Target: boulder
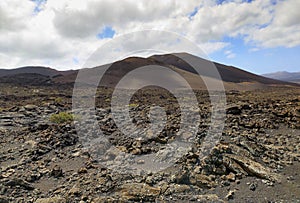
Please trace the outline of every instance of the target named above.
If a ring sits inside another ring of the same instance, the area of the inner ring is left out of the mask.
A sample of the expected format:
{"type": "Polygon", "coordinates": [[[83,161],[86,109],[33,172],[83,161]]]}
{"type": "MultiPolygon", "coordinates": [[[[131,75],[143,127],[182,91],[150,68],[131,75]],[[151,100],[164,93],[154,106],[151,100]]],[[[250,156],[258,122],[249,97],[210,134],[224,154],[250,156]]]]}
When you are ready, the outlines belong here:
{"type": "Polygon", "coordinates": [[[125,199],[129,201],[138,201],[143,200],[147,201],[154,200],[160,193],[161,189],[156,187],[152,187],[146,184],[140,183],[127,183],[129,184],[124,184],[121,188],[120,193],[123,199],[125,199]]]}
{"type": "Polygon", "coordinates": [[[272,173],[270,169],[266,167],[265,167],[259,163],[254,161],[250,159],[249,158],[231,154],[226,154],[226,156],[232,159],[236,162],[250,175],[265,179],[272,181],[279,181],[279,175],[272,173]]]}
{"type": "Polygon", "coordinates": [[[66,203],[66,199],[58,196],[56,197],[44,198],[40,198],[35,201],[35,203],[66,203]]]}

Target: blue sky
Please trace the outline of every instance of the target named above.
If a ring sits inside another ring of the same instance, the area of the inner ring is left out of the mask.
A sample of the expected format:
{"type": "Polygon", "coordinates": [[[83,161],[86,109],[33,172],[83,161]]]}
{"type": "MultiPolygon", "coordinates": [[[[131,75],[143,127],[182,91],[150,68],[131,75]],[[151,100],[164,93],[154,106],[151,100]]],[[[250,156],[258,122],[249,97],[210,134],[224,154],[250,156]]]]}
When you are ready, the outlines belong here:
{"type": "MultiPolygon", "coordinates": [[[[284,47],[280,46],[273,48],[263,48],[257,49],[254,45],[250,43],[246,43],[242,36],[230,37],[224,36],[221,41],[229,44],[227,47],[221,50],[208,54],[208,56],[211,60],[228,65],[231,65],[258,74],[268,73],[276,71],[284,71],[293,72],[300,71],[299,60],[300,50],[300,46],[289,48],[284,47]]],[[[111,40],[115,34],[115,30],[110,26],[106,26],[95,36],[101,40],[106,38],[111,40]]],[[[197,12],[196,7],[193,12],[189,14],[192,18],[197,12]]],[[[221,1],[218,3],[227,2],[225,1],[221,1]]],[[[79,60],[76,60],[77,65],[79,60]]],[[[246,2],[251,2],[250,0],[246,2]]]]}
{"type": "MultiPolygon", "coordinates": [[[[127,0],[85,0],[33,0],[29,1],[17,0],[0,0],[1,19],[0,36],[0,67],[9,69],[29,65],[36,65],[47,66],[62,70],[71,69],[78,69],[82,67],[94,51],[110,40],[115,40],[123,34],[144,30],[161,30],[171,32],[187,37],[205,51],[211,60],[233,66],[259,74],[281,71],[295,72],[300,71],[300,63],[298,59],[300,52],[300,14],[300,1],[296,0],[201,0],[189,1],[175,0],[171,3],[167,1],[159,2],[155,0],[141,0],[137,1],[127,0]],[[116,9],[117,4],[123,9],[116,9]]],[[[129,50],[138,49],[140,45],[147,44],[151,50],[157,49],[159,54],[169,45],[164,38],[155,38],[146,34],[141,38],[125,43],[129,50]]],[[[173,52],[185,51],[178,42],[178,47],[174,47],[173,52]]],[[[104,56],[108,62],[113,59],[112,54],[108,53],[104,56]]],[[[126,51],[118,53],[126,56],[126,51]]]]}
{"type": "MultiPolygon", "coordinates": [[[[284,71],[293,72],[300,71],[299,60],[300,50],[300,46],[289,48],[283,47],[281,46],[273,48],[264,48],[258,49],[250,43],[245,42],[242,37],[225,37],[221,41],[229,44],[226,48],[207,55],[211,60],[228,65],[231,65],[257,74],[261,74],[268,73],[276,71],[284,71]]],[[[97,39],[106,39],[104,38],[112,39],[115,34],[115,30],[110,26],[105,26],[97,35],[97,39]]],[[[197,8],[190,15],[192,18],[197,12],[197,8]]],[[[78,60],[75,61],[78,63],[78,60]]]]}
{"type": "Polygon", "coordinates": [[[300,46],[297,46],[290,48],[283,47],[281,46],[273,48],[264,48],[253,50],[253,46],[245,43],[241,38],[237,37],[233,38],[225,37],[223,41],[231,44],[223,50],[218,51],[209,55],[211,60],[230,65],[259,74],[281,71],[295,72],[300,71],[300,65],[299,61],[300,51],[300,46]],[[231,53],[234,54],[234,57],[228,57],[228,54],[225,54],[226,50],[231,50],[231,53]]]}
{"type": "Polygon", "coordinates": [[[36,14],[40,12],[41,10],[42,12],[42,8],[41,8],[43,4],[45,4],[47,0],[30,0],[32,1],[36,4],[34,9],[34,13],[36,14]]]}
{"type": "Polygon", "coordinates": [[[115,34],[115,32],[111,26],[106,26],[101,30],[102,31],[97,34],[97,38],[102,39],[109,38],[113,38],[115,34]]]}

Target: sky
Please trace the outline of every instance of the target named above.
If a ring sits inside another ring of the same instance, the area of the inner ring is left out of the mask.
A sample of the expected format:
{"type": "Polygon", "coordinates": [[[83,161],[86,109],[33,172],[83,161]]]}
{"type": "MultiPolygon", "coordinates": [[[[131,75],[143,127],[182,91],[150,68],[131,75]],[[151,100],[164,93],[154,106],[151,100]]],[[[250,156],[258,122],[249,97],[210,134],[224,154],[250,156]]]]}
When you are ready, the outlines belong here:
{"type": "MultiPolygon", "coordinates": [[[[161,1],[151,0],[15,0],[0,0],[0,68],[8,69],[31,65],[38,65],[50,67],[60,70],[75,69],[82,68],[90,56],[100,47],[104,44],[112,41],[125,34],[145,30],[162,30],[179,35],[191,41],[203,50],[211,60],[240,68],[258,74],[281,71],[295,72],[300,71],[300,11],[300,0],[185,0],[167,0],[161,1]]],[[[131,50],[136,44],[149,43],[150,48],[157,49],[161,46],[168,46],[163,38],[146,35],[142,38],[137,38],[134,43],[127,43],[131,50]]],[[[179,42],[177,47],[171,48],[176,52],[184,52],[179,42]]],[[[107,53],[107,61],[114,60],[107,53]]]]}

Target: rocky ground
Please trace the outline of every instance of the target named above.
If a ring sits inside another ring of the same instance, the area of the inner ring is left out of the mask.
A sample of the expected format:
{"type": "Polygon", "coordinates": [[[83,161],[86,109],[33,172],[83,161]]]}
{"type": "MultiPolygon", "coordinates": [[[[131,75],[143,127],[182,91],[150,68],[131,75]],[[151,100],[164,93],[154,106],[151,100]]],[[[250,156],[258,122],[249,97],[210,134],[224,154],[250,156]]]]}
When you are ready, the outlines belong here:
{"type": "MultiPolygon", "coordinates": [[[[300,90],[279,88],[258,91],[242,92],[235,91],[227,92],[227,103],[225,127],[219,142],[213,149],[209,155],[200,159],[202,141],[209,127],[210,115],[210,107],[208,95],[205,91],[197,91],[201,120],[195,142],[188,152],[172,166],[156,173],[147,172],[134,175],[111,170],[105,166],[84,147],[72,121],[57,123],[50,119],[52,114],[71,111],[72,107],[72,87],[16,87],[7,85],[1,87],[0,100],[1,107],[0,112],[0,202],[114,202],[186,202],[190,201],[205,202],[300,202],[300,90]]],[[[179,126],[180,113],[176,100],[165,92],[153,91],[143,91],[136,93],[131,101],[131,115],[134,119],[136,125],[143,126],[149,123],[147,116],[148,104],[155,102],[167,109],[167,125],[159,136],[153,139],[137,140],[126,137],[118,130],[112,119],[109,107],[111,90],[100,90],[97,96],[97,117],[99,125],[112,144],[127,154],[140,155],[154,153],[174,138],[179,126]]]]}

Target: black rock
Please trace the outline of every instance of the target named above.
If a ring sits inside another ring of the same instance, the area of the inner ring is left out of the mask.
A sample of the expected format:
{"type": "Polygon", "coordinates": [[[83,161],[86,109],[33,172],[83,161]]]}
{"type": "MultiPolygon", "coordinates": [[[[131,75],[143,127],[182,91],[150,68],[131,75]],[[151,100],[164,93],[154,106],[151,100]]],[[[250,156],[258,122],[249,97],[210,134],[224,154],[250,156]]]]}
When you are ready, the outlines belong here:
{"type": "Polygon", "coordinates": [[[27,190],[34,190],[34,187],[29,183],[21,179],[14,178],[16,179],[9,180],[4,184],[7,186],[13,187],[18,186],[20,186],[27,190]]]}
{"type": "Polygon", "coordinates": [[[238,106],[233,106],[228,108],[227,108],[226,112],[227,114],[240,115],[242,111],[238,106]]]}
{"type": "Polygon", "coordinates": [[[256,183],[252,183],[249,185],[249,189],[253,191],[255,191],[257,187],[257,184],[256,183]]]}
{"type": "Polygon", "coordinates": [[[62,170],[59,166],[55,166],[52,170],[50,174],[52,176],[56,178],[62,177],[63,175],[63,171],[62,170]]]}

